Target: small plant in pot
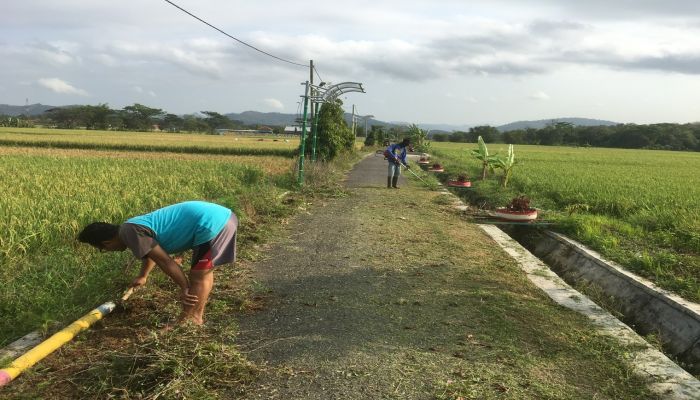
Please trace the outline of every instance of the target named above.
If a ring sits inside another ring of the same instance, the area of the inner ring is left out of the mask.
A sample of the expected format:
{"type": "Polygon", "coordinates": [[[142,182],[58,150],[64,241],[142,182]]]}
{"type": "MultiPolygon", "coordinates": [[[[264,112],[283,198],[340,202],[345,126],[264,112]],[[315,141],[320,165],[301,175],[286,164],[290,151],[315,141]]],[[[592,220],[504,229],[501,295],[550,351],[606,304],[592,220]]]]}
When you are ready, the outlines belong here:
{"type": "Polygon", "coordinates": [[[423,155],[423,157],[422,155],[418,161],[418,164],[421,165],[429,165],[430,163],[428,157],[423,155]]]}
{"type": "Polygon", "coordinates": [[[435,163],[430,167],[428,169],[429,171],[434,172],[444,172],[444,167],[439,163],[435,163]]]}
{"type": "Polygon", "coordinates": [[[537,209],[530,207],[530,199],[524,195],[520,195],[520,196],[513,198],[509,204],[505,207],[497,208],[495,212],[495,216],[504,220],[517,221],[521,221],[525,222],[535,220],[538,215],[537,209]]]}
{"type": "Polygon", "coordinates": [[[471,182],[466,174],[459,174],[456,179],[448,180],[447,184],[451,187],[471,187],[471,182]]]}

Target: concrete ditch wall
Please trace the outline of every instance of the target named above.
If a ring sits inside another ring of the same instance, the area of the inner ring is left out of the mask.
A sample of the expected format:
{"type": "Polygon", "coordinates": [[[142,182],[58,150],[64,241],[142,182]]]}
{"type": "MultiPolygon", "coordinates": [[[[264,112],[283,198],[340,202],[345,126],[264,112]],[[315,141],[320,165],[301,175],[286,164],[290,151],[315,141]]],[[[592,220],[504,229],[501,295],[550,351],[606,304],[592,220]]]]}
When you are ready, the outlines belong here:
{"type": "Polygon", "coordinates": [[[651,282],[625,270],[613,262],[605,260],[601,255],[562,235],[548,231],[532,244],[531,251],[545,261],[569,283],[591,283],[601,288],[605,294],[613,297],[627,319],[635,325],[635,329],[642,334],[656,333],[670,353],[689,364],[692,370],[696,372],[700,369],[700,305],[685,300],[669,292],[659,288],[651,282]]]}
{"type": "Polygon", "coordinates": [[[556,303],[588,317],[600,332],[619,342],[630,346],[627,359],[637,374],[649,379],[649,388],[663,399],[676,400],[700,400],[700,381],[681,368],[663,354],[648,343],[630,328],[586,297],[571,287],[545,264],[502,230],[492,225],[477,225],[483,230],[511,256],[515,259],[530,281],[542,290],[556,303]]]}

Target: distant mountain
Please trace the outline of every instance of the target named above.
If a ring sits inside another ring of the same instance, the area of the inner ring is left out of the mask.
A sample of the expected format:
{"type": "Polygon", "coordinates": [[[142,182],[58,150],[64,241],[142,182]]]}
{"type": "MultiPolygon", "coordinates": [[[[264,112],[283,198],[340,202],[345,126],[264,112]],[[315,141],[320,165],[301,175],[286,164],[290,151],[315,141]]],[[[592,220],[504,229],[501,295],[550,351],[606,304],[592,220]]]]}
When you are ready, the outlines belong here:
{"type": "Polygon", "coordinates": [[[286,114],[274,112],[265,113],[254,111],[245,111],[241,113],[228,113],[224,115],[230,119],[242,122],[247,125],[268,125],[279,126],[294,125],[297,117],[295,114],[286,114]]]}
{"type": "MultiPolygon", "coordinates": [[[[295,114],[286,114],[274,112],[265,113],[254,111],[245,111],[241,113],[228,113],[224,115],[230,119],[240,121],[248,125],[259,125],[284,126],[297,124],[296,120],[301,117],[295,114]]],[[[371,118],[367,120],[368,127],[373,125],[384,126],[391,126],[392,123],[380,121],[371,118]]],[[[345,113],[344,116],[347,123],[351,126],[352,114],[350,113],[345,113]]],[[[358,126],[364,127],[364,119],[358,119],[358,126]]]]}
{"type": "Polygon", "coordinates": [[[610,126],[617,125],[620,123],[604,120],[581,118],[556,118],[552,119],[529,121],[518,121],[496,127],[499,131],[504,132],[515,130],[531,128],[540,129],[550,124],[561,122],[567,122],[577,126],[610,126]]]}
{"type": "MultiPolygon", "coordinates": [[[[247,125],[258,125],[281,126],[294,125],[299,116],[295,114],[287,114],[272,112],[245,111],[240,113],[228,113],[224,115],[230,119],[240,121],[247,125]]],[[[578,126],[618,125],[618,123],[604,120],[581,118],[556,118],[543,120],[527,121],[519,121],[495,127],[502,132],[530,128],[540,129],[552,123],[561,122],[568,122],[578,126]]],[[[0,115],[18,116],[23,115],[33,116],[40,115],[46,111],[57,107],[38,103],[22,106],[0,104],[0,115]]],[[[430,135],[437,133],[449,133],[455,131],[468,131],[473,125],[459,125],[428,123],[416,123],[421,128],[429,131],[430,135]]],[[[367,122],[369,126],[375,125],[388,127],[397,126],[408,126],[412,123],[395,121],[387,122],[369,118],[367,122]]],[[[350,126],[352,117],[350,113],[345,113],[345,120],[350,126]]],[[[357,125],[364,128],[364,120],[360,118],[357,125]]],[[[59,106],[63,108],[72,106],[59,106]]]]}
{"type": "Polygon", "coordinates": [[[14,116],[18,116],[23,115],[32,116],[39,115],[50,109],[55,108],[55,106],[43,105],[38,103],[24,106],[17,106],[4,104],[0,104],[0,115],[14,116]]]}

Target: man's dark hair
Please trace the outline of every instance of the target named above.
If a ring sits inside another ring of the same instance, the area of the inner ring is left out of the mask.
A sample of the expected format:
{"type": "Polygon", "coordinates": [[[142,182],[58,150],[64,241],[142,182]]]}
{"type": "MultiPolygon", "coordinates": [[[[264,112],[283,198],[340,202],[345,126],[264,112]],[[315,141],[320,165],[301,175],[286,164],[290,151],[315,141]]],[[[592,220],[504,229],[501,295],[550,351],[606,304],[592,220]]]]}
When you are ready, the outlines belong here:
{"type": "Polygon", "coordinates": [[[402,142],[401,141],[401,145],[405,147],[410,145],[410,139],[408,138],[404,138],[402,142]]]}
{"type": "Polygon", "coordinates": [[[119,225],[116,225],[104,222],[95,222],[86,226],[80,233],[78,237],[78,240],[83,243],[87,243],[98,248],[102,248],[102,242],[110,240],[117,236],[119,231],[119,225]]]}

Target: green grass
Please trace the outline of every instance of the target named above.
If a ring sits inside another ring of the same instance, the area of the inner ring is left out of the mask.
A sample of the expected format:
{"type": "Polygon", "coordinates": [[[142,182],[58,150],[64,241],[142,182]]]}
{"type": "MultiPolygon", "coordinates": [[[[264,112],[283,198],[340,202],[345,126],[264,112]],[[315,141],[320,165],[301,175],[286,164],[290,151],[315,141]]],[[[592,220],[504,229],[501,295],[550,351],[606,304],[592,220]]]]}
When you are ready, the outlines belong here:
{"type": "Polygon", "coordinates": [[[130,257],[128,253],[102,254],[76,241],[77,234],[88,222],[101,221],[120,223],[133,215],[139,215],[172,203],[195,199],[214,201],[233,209],[241,218],[242,234],[238,240],[258,240],[260,227],[289,213],[289,206],[282,203],[281,193],[292,188],[292,160],[279,157],[245,158],[242,163],[235,157],[222,158],[194,157],[184,160],[171,157],[159,157],[159,153],[126,153],[116,157],[92,153],[24,149],[24,152],[0,151],[0,191],[6,194],[0,198],[0,279],[3,289],[0,293],[0,345],[39,327],[50,327],[54,321],[64,322],[81,315],[102,302],[113,299],[126,288],[133,269],[124,274],[123,269],[130,257]]]}
{"type": "MultiPolygon", "coordinates": [[[[636,150],[535,146],[515,146],[517,164],[508,190],[500,189],[497,178],[492,177],[484,183],[475,179],[480,176],[479,161],[469,155],[469,149],[477,148],[475,144],[432,143],[434,157],[444,164],[450,174],[467,173],[475,182],[475,189],[464,193],[472,203],[489,207],[502,206],[520,192],[532,198],[532,205],[544,210],[544,217],[558,222],[553,229],[566,233],[587,244],[630,269],[693,301],[700,301],[700,199],[700,153],[636,150]]],[[[488,147],[491,152],[505,153],[506,145],[494,144],[488,147]]]]}

